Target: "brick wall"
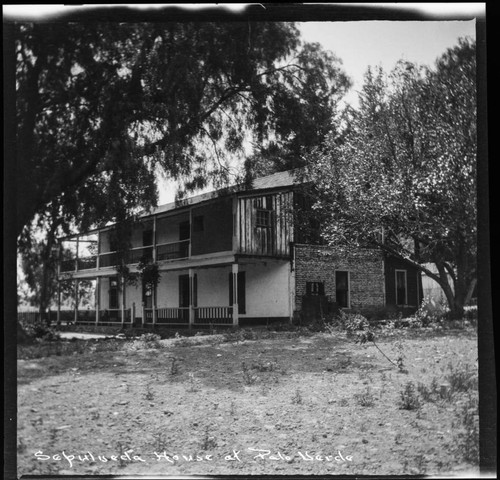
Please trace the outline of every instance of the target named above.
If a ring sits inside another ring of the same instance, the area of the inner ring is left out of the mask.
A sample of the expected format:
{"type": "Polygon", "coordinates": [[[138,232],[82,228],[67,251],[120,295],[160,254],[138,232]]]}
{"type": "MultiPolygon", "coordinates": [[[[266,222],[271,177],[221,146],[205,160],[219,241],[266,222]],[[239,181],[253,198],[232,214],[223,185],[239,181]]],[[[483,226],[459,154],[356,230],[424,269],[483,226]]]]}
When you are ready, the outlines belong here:
{"type": "Polygon", "coordinates": [[[302,298],[306,293],[306,282],[324,282],[325,294],[332,301],[336,301],[336,295],[335,274],[336,270],[349,271],[350,281],[350,305],[351,309],[362,308],[379,307],[384,306],[385,302],[384,274],[383,257],[381,252],[370,250],[361,251],[351,255],[340,254],[330,247],[296,244],[294,248],[295,294],[295,310],[301,310],[302,298]]]}

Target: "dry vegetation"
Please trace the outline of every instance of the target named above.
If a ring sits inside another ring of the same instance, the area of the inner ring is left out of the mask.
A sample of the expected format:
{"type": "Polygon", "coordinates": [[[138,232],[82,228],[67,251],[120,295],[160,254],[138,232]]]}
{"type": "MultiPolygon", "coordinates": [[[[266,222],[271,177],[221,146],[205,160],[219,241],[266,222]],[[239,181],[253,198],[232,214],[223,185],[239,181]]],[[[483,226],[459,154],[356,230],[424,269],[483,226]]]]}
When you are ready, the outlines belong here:
{"type": "Polygon", "coordinates": [[[473,471],[477,468],[478,444],[477,343],[474,329],[390,328],[378,329],[370,340],[363,331],[328,327],[314,333],[303,327],[293,331],[241,330],[220,334],[166,339],[150,334],[134,339],[90,341],[46,341],[19,347],[18,375],[18,474],[248,474],[428,474],[473,471]]]}

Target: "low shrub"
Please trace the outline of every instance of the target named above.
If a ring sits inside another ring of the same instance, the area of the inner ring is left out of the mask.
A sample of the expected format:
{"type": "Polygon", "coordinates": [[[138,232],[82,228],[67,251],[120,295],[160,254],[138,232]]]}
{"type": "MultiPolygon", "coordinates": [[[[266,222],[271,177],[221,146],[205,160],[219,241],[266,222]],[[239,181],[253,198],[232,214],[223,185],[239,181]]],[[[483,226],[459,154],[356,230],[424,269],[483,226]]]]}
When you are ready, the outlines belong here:
{"type": "Polygon", "coordinates": [[[50,327],[46,323],[39,321],[35,321],[37,322],[27,323],[22,326],[25,334],[30,338],[34,340],[43,341],[59,341],[61,338],[59,333],[55,329],[50,327]]]}
{"type": "Polygon", "coordinates": [[[415,410],[419,409],[421,405],[413,382],[407,382],[405,387],[400,393],[400,400],[399,405],[400,409],[411,410],[415,410]]]}

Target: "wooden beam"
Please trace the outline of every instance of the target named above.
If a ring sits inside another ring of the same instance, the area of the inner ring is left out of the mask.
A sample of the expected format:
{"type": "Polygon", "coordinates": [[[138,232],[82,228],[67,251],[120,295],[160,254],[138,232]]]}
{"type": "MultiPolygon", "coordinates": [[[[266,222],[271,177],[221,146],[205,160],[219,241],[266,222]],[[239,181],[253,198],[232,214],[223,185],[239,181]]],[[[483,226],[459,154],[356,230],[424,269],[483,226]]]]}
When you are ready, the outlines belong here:
{"type": "Polygon", "coordinates": [[[232,263],[232,271],[233,293],[233,326],[238,326],[239,322],[238,301],[238,271],[239,267],[238,263],[232,263]]]}

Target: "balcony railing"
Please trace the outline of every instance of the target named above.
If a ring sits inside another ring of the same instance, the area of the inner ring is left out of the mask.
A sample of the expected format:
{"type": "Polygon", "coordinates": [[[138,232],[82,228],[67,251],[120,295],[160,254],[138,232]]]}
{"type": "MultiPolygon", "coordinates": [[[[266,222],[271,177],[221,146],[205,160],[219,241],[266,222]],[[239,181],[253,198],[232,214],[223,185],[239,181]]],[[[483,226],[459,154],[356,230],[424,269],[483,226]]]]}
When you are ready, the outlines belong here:
{"type": "Polygon", "coordinates": [[[183,241],[168,243],[157,245],[156,250],[156,257],[157,261],[174,260],[174,259],[189,258],[189,250],[190,240],[183,240],[183,241]]]}
{"type": "MultiPolygon", "coordinates": [[[[82,257],[77,260],[73,259],[61,261],[60,268],[60,272],[71,272],[77,270],[81,270],[96,269],[99,259],[99,268],[119,266],[122,256],[117,252],[102,253],[97,256],[82,257]]],[[[190,254],[190,239],[181,241],[161,244],[156,246],[156,261],[164,261],[188,258],[190,254]]],[[[135,264],[145,259],[153,260],[153,246],[138,247],[128,250],[123,257],[127,264],[135,264]]]]}
{"type": "Polygon", "coordinates": [[[97,266],[97,259],[96,255],[91,257],[85,257],[79,258],[77,262],[78,266],[78,270],[95,269],[97,266]]]}

